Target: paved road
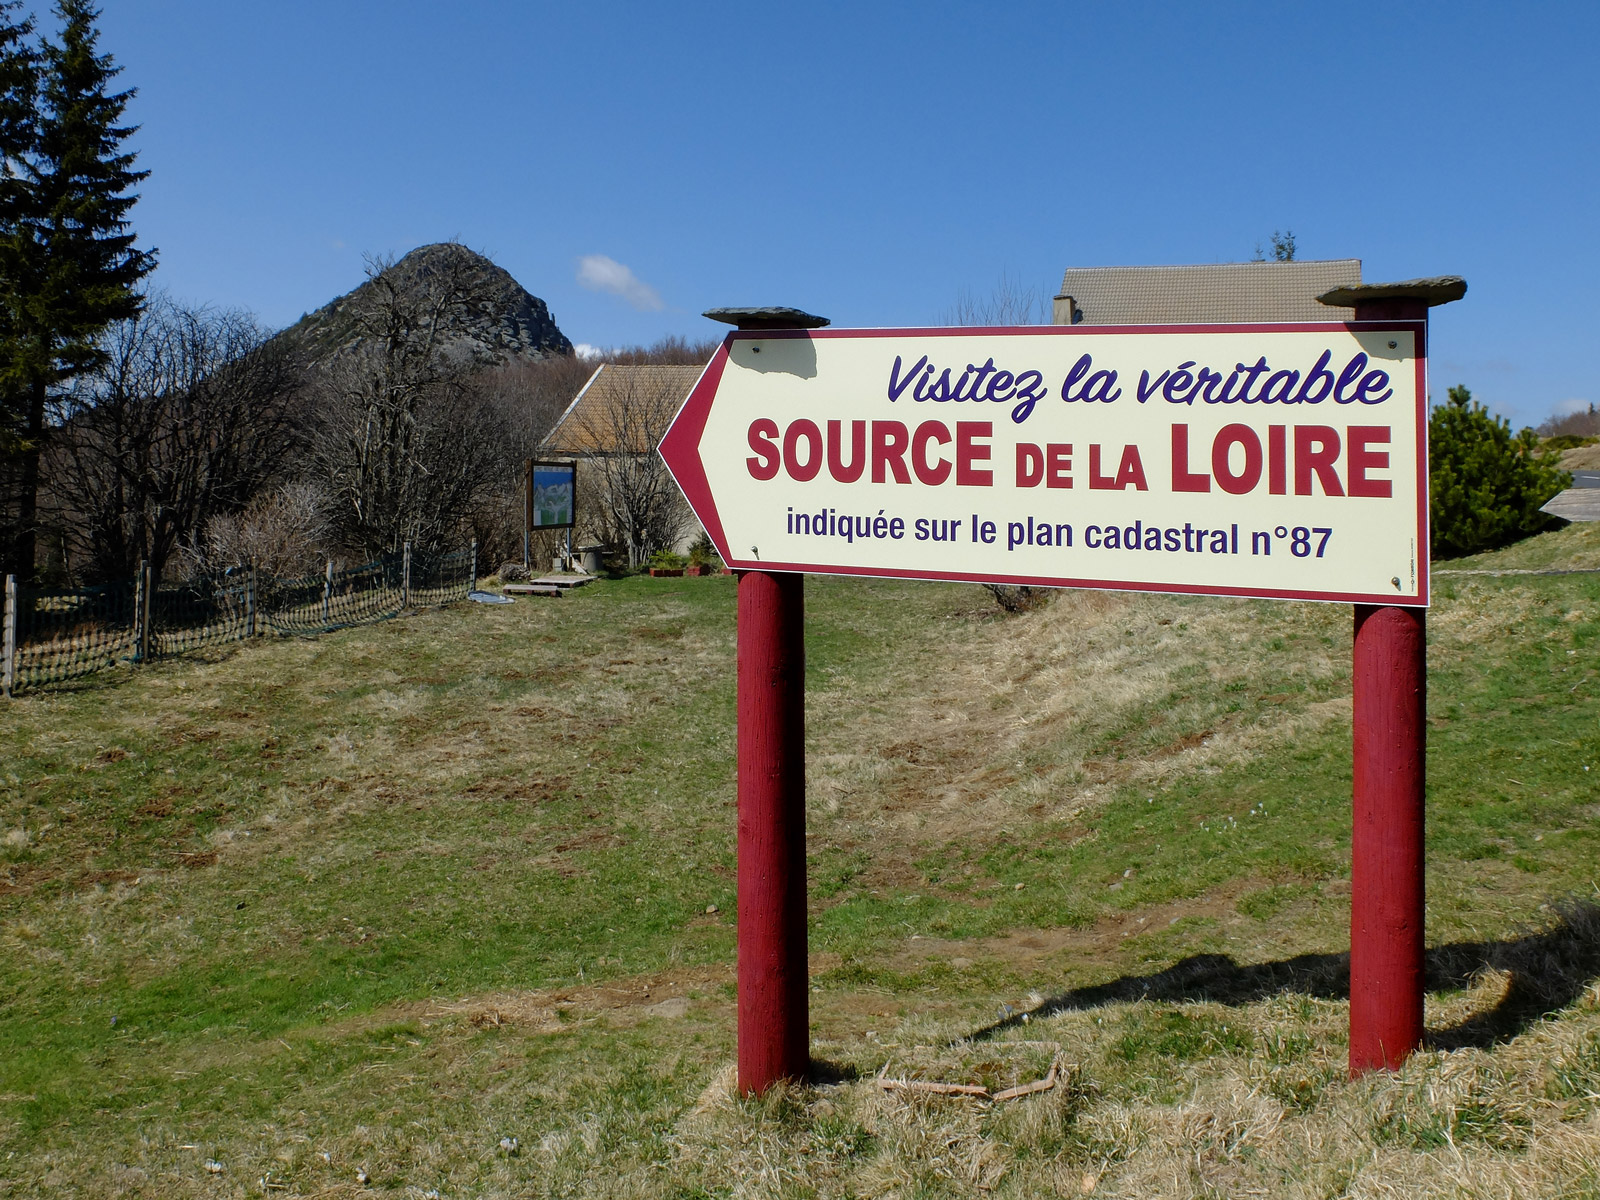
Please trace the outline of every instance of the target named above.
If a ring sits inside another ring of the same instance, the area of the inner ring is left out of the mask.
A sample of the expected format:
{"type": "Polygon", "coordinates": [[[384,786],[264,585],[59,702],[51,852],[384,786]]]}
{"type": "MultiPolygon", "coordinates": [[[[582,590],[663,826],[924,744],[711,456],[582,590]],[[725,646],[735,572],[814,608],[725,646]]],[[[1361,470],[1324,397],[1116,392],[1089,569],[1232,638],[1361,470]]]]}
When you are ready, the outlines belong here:
{"type": "Polygon", "coordinates": [[[1571,487],[1576,488],[1583,488],[1600,489],[1600,471],[1592,470],[1578,470],[1571,472],[1573,480],[1571,487]]]}

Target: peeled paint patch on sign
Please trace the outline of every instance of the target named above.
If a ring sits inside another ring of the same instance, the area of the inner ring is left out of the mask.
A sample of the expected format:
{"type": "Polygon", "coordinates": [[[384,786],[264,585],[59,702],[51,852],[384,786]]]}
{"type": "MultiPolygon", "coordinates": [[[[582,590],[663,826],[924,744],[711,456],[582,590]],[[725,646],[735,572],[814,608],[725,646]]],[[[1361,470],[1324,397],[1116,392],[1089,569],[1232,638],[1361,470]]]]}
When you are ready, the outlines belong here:
{"type": "Polygon", "coordinates": [[[1421,322],[1304,325],[742,332],[729,335],[662,443],[662,454],[730,567],[1405,604],[1427,604],[1426,387],[1421,322]]]}

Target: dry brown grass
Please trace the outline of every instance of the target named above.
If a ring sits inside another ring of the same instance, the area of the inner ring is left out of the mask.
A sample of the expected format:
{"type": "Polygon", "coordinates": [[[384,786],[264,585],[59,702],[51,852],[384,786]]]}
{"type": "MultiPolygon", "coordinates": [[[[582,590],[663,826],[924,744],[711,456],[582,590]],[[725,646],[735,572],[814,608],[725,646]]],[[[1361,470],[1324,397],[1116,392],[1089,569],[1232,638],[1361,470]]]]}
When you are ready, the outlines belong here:
{"type": "Polygon", "coordinates": [[[1263,747],[1349,717],[1348,687],[1349,613],[1341,608],[1216,601],[1201,605],[1165,597],[1124,593],[1068,592],[1043,611],[1008,620],[984,620],[929,633],[944,653],[910,658],[899,669],[865,681],[834,681],[810,705],[809,791],[815,833],[838,843],[897,847],[898,861],[924,847],[974,837],[981,839],[1039,820],[1071,821],[1122,784],[1160,785],[1180,777],[1244,762],[1263,747]],[[1285,640],[1296,643],[1293,657],[1280,652],[1285,640]]]}
{"type": "Polygon", "coordinates": [[[1562,452],[1560,456],[1560,465],[1563,470],[1590,470],[1600,468],[1600,443],[1574,447],[1562,452]]]}
{"type": "MultiPolygon", "coordinates": [[[[738,1196],[1063,1196],[1200,1198],[1225,1196],[1322,1197],[1585,1197],[1600,1194],[1600,994],[1594,988],[1571,1012],[1496,1050],[1420,1053],[1400,1072],[1347,1080],[1343,1075],[1342,1005],[1278,997],[1242,1008],[1184,1005],[1184,1014],[1247,1030],[1252,1051],[1218,1052],[1186,1063],[1161,1057],[1128,1068],[1125,1013],[1078,1013],[1034,1022],[1034,1036],[1055,1037],[1084,1063],[1052,1091],[1003,1105],[961,1097],[882,1092],[871,1077],[813,1091],[782,1091],[759,1102],[735,1100],[725,1072],[675,1128],[679,1158],[672,1168],[711,1193],[738,1196]]],[[[886,1063],[955,1081],[982,1081],[997,1061],[1027,1053],[1040,1043],[886,1046],[886,1063]]]]}
{"type": "MultiPolygon", "coordinates": [[[[33,1163],[13,1194],[150,1197],[353,1196],[601,1197],[636,1200],[705,1196],[738,1198],[1093,1197],[1182,1200],[1228,1197],[1591,1198],[1600,1193],[1600,989],[1593,988],[1573,1009],[1494,1049],[1420,1053],[1400,1072],[1347,1080],[1343,1073],[1342,1004],[1280,996],[1253,1004],[1112,1007],[1039,1019],[1019,1040],[953,1041],[967,1030],[951,1017],[912,1017],[871,1044],[819,1042],[815,1052],[858,1077],[824,1086],[776,1089],[761,1099],[737,1098],[731,1065],[703,1067],[711,1082],[691,1101],[638,1090],[672,1078],[676,1057],[695,1044],[708,1004],[696,1000],[689,1017],[645,1017],[653,1061],[614,1062],[577,1051],[561,1069],[532,1075],[516,1068],[521,1046],[617,1042],[631,1025],[609,1011],[549,1020],[550,1008],[510,994],[441,1007],[401,1032],[426,1051],[370,1054],[368,1095],[351,1095],[349,1082],[305,1084],[295,1111],[218,1142],[191,1144],[181,1125],[147,1121],[141,1143],[87,1176],[76,1154],[33,1163]],[[1071,1064],[1051,1090],[1008,1103],[881,1090],[876,1072],[986,1084],[1037,1076],[1058,1045],[1071,1064]],[[1250,1043],[1177,1058],[1128,1043],[1153,1018],[1170,1016],[1245,1032],[1250,1043]],[[351,1110],[331,1122],[325,1108],[342,1097],[351,1110]],[[520,1135],[514,1153],[495,1148],[508,1132],[520,1135]]],[[[275,1046],[225,1064],[235,1070],[271,1069],[275,1046]]],[[[1489,1000],[1493,982],[1470,1001],[1489,1000]]]]}

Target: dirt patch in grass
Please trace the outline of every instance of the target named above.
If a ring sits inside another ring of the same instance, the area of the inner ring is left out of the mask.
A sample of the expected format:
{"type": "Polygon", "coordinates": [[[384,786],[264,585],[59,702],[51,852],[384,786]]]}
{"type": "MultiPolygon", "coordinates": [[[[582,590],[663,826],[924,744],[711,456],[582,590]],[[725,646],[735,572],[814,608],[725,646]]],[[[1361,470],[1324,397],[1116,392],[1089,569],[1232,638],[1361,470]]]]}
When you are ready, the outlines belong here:
{"type": "MultiPolygon", "coordinates": [[[[600,1015],[627,1020],[681,1017],[704,999],[707,992],[719,992],[733,983],[734,971],[729,965],[656,972],[614,980],[602,985],[498,993],[424,1005],[389,1009],[372,1020],[390,1020],[408,1016],[463,1019],[476,1028],[515,1026],[531,1032],[548,1033],[574,1028],[578,1022],[600,1015]]],[[[727,1000],[720,996],[711,1002],[724,1021],[733,1014],[727,1000]]]]}
{"type": "Polygon", "coordinates": [[[1262,885],[1262,880],[1239,879],[1224,888],[1200,897],[1103,914],[1087,928],[1064,927],[1016,930],[999,936],[962,940],[923,938],[908,941],[887,962],[900,969],[912,968],[932,960],[967,966],[975,962],[987,962],[1025,970],[1041,962],[1070,954],[1081,956],[1082,960],[1103,966],[1116,963],[1128,938],[1165,929],[1182,920],[1225,920],[1234,917],[1239,897],[1262,885]]]}

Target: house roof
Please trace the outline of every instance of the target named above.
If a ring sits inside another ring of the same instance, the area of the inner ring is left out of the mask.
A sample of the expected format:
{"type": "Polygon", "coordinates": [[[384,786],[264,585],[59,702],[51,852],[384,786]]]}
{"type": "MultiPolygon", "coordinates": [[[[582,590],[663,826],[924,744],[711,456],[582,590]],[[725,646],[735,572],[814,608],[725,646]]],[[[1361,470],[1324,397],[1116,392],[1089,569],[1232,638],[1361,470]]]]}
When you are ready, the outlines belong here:
{"type": "Polygon", "coordinates": [[[607,363],[599,366],[540,445],[547,452],[572,455],[650,452],[664,433],[667,423],[678,410],[705,368],[697,365],[623,365],[607,363]]]}
{"type": "Polygon", "coordinates": [[[1354,310],[1320,304],[1316,297],[1333,290],[1361,284],[1361,260],[1355,259],[1223,263],[1199,265],[1067,268],[1055,307],[1056,324],[1138,324],[1353,320],[1354,310]]]}

